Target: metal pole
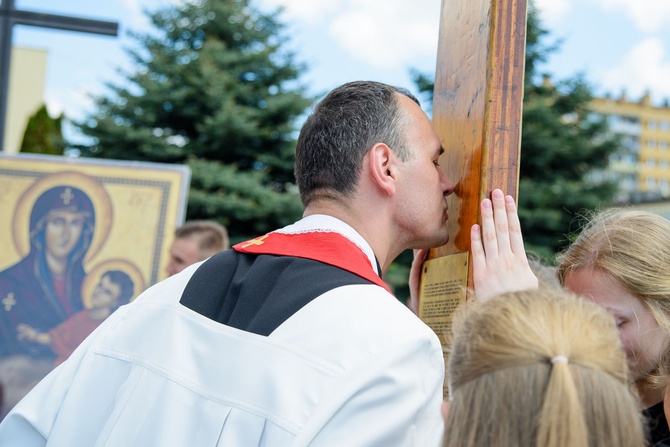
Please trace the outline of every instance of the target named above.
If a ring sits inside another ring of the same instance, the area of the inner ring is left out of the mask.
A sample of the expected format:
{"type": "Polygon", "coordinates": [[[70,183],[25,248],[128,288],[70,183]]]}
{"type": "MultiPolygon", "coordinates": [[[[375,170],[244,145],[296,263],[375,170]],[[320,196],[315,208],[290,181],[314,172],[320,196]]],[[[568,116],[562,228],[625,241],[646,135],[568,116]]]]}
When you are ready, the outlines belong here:
{"type": "Polygon", "coordinates": [[[15,10],[15,0],[0,0],[0,152],[4,151],[9,88],[10,67],[12,44],[12,29],[15,24],[82,32],[113,36],[118,35],[118,23],[57,15],[29,11],[15,10]]]}
{"type": "Polygon", "coordinates": [[[6,119],[6,115],[8,103],[10,64],[11,56],[12,34],[13,22],[10,14],[14,7],[14,0],[3,0],[0,4],[0,151],[4,151],[6,119]]]}

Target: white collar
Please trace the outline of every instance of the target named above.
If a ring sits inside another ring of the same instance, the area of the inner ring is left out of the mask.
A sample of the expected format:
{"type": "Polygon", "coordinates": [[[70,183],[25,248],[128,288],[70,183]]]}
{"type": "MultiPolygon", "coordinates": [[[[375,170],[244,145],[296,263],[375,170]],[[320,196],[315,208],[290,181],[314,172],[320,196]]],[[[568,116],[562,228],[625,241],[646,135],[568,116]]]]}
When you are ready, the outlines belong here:
{"type": "Polygon", "coordinates": [[[361,250],[368,258],[375,272],[381,276],[381,273],[378,271],[376,258],[372,249],[365,239],[352,227],[346,223],[332,216],[321,214],[316,214],[305,217],[291,225],[275,231],[278,233],[294,233],[313,232],[336,232],[342,235],[358,246],[361,250]]]}

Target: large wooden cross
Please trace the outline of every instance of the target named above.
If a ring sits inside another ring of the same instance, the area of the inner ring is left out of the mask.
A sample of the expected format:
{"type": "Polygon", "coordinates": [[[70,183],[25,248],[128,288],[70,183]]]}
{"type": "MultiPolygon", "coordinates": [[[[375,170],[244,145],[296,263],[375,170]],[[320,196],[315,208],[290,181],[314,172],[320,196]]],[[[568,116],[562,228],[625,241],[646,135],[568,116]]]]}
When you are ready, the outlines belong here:
{"type": "Polygon", "coordinates": [[[470,241],[470,230],[473,224],[480,222],[480,202],[496,188],[517,197],[523,93],[527,0],[442,0],[441,20],[433,105],[433,124],[442,141],[445,151],[440,163],[448,177],[457,184],[455,192],[448,198],[450,242],[446,245],[432,250],[422,272],[420,317],[430,325],[445,344],[445,333],[450,330],[450,319],[453,309],[465,299],[464,289],[472,287],[472,269],[469,261],[470,241]]]}
{"type": "Polygon", "coordinates": [[[106,35],[114,36],[118,35],[118,22],[112,22],[73,17],[20,10],[15,8],[15,0],[0,0],[0,151],[4,151],[4,139],[6,119],[12,40],[13,25],[25,25],[106,35]]]}

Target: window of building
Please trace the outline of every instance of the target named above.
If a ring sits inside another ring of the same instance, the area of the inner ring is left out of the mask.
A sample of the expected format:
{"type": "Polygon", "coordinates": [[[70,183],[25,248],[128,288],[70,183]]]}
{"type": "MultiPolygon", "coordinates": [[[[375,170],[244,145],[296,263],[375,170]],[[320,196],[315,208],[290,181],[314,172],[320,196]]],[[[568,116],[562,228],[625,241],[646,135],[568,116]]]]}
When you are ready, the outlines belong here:
{"type": "Polygon", "coordinates": [[[660,160],[659,163],[659,167],[663,169],[667,169],[668,167],[668,161],[666,160],[660,160]]]}
{"type": "Polygon", "coordinates": [[[629,175],[624,175],[622,180],[623,188],[628,190],[635,189],[637,186],[637,178],[633,175],[627,174],[629,175]]]}
{"type": "Polygon", "coordinates": [[[621,138],[621,143],[622,147],[632,152],[639,152],[640,148],[640,141],[638,136],[628,135],[623,135],[621,138]]]}
{"type": "Polygon", "coordinates": [[[668,148],[668,141],[659,141],[658,146],[660,150],[666,151],[668,148]]]}
{"type": "Polygon", "coordinates": [[[652,139],[651,139],[649,140],[648,141],[648,145],[647,143],[648,148],[653,149],[655,149],[657,147],[657,143],[656,140],[652,139]]]}
{"type": "Polygon", "coordinates": [[[654,119],[648,121],[648,129],[653,130],[655,130],[657,128],[657,124],[656,120],[652,120],[654,119]]]}
{"type": "Polygon", "coordinates": [[[663,131],[669,131],[670,129],[670,121],[664,120],[660,122],[660,130],[663,131]]]}

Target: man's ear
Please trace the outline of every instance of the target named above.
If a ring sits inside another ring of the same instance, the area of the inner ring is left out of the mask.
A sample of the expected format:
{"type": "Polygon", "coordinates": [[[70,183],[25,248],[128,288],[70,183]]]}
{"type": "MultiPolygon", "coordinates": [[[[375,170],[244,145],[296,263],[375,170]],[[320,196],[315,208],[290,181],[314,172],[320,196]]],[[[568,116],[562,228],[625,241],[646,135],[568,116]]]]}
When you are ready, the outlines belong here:
{"type": "Polygon", "coordinates": [[[397,159],[392,150],[385,143],[376,143],[368,153],[369,161],[369,167],[372,181],[382,190],[391,196],[395,191],[396,184],[395,165],[397,159]]]}

